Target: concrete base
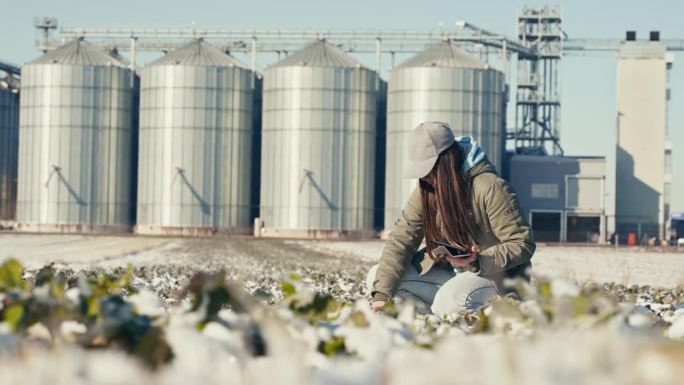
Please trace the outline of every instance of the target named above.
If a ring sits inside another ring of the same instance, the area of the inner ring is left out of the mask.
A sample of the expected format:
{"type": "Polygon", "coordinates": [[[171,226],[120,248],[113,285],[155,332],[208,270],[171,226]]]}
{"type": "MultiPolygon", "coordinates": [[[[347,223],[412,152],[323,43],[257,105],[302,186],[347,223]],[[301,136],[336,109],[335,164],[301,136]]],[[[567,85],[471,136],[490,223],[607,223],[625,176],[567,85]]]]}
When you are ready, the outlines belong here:
{"type": "Polygon", "coordinates": [[[76,224],[56,224],[22,223],[18,222],[14,228],[16,232],[37,233],[75,234],[97,234],[120,233],[131,233],[131,225],[98,225],[76,224]]]}
{"type": "Polygon", "coordinates": [[[15,221],[5,220],[0,220],[0,230],[10,230],[15,228],[16,227],[16,223],[15,221]]]}
{"type": "Polygon", "coordinates": [[[151,225],[136,225],[133,230],[135,234],[148,235],[159,235],[166,236],[170,235],[177,236],[203,236],[226,235],[248,235],[252,233],[252,230],[248,227],[241,228],[237,227],[233,228],[196,227],[175,227],[151,225]]]}
{"type": "Polygon", "coordinates": [[[287,229],[263,227],[255,236],[258,237],[283,238],[316,239],[334,239],[355,240],[372,239],[377,238],[377,232],[373,230],[340,230],[318,229],[287,229]]]}

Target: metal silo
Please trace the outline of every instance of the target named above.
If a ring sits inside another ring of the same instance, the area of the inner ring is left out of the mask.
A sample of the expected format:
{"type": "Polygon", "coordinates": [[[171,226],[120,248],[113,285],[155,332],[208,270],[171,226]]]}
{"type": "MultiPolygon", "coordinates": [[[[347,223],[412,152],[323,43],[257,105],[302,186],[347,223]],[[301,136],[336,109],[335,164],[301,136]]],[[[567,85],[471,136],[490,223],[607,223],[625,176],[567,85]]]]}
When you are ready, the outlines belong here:
{"type": "Polygon", "coordinates": [[[2,222],[7,221],[14,221],[16,208],[17,159],[18,145],[19,105],[19,96],[17,87],[18,81],[10,75],[5,78],[0,80],[0,229],[3,225],[2,222]]]}
{"type": "Polygon", "coordinates": [[[321,40],[267,68],[264,74],[262,138],[262,163],[260,213],[263,224],[262,234],[266,236],[326,237],[349,236],[367,236],[373,233],[374,176],[376,125],[376,99],[377,75],[335,46],[321,40]]]}
{"type": "Polygon", "coordinates": [[[22,72],[17,215],[17,229],[22,231],[69,232],[129,231],[131,224],[130,211],[131,167],[133,131],[133,90],[130,70],[114,58],[78,39],[49,52],[24,66],[22,72]]]}
{"type": "Polygon", "coordinates": [[[505,99],[505,79],[503,73],[493,69],[479,59],[473,57],[449,41],[443,41],[414,56],[391,71],[388,89],[387,150],[385,200],[385,228],[390,229],[400,214],[417,181],[403,179],[402,172],[405,166],[406,137],[409,132],[423,121],[440,121],[449,123],[456,136],[472,136],[485,150],[489,159],[500,171],[505,149],[504,105],[505,99]]]}
{"type": "Polygon", "coordinates": [[[138,206],[136,232],[152,234],[212,234],[217,232],[248,233],[251,228],[250,202],[251,192],[251,161],[253,141],[253,108],[252,73],[235,59],[200,40],[196,40],[145,66],[142,71],[138,198],[138,206]]]}

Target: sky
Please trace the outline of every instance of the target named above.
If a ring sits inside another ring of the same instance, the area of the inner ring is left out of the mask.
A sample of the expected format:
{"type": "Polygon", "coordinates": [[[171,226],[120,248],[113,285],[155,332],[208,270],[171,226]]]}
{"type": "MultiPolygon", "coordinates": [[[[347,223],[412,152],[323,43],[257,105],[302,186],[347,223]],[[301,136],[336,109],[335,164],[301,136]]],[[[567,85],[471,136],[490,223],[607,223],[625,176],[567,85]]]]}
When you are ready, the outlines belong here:
{"type": "MultiPolygon", "coordinates": [[[[563,28],[570,38],[623,38],[625,30],[636,30],[640,38],[646,37],[649,30],[660,30],[662,39],[675,38],[684,39],[684,24],[680,21],[684,12],[684,0],[571,0],[546,3],[532,3],[516,0],[478,0],[464,1],[350,0],[340,1],[318,0],[263,0],[235,1],[203,0],[188,1],[172,0],[24,0],[18,1],[2,0],[5,17],[0,25],[0,59],[21,64],[40,55],[33,48],[37,35],[32,25],[33,17],[56,16],[61,26],[108,27],[217,27],[289,28],[430,29],[438,25],[451,26],[456,21],[465,20],[480,27],[515,38],[517,14],[523,5],[560,5],[563,13],[563,28]]],[[[611,134],[615,127],[615,79],[616,59],[609,57],[567,57],[562,60],[562,86],[561,143],[567,155],[606,155],[615,148],[611,134]]],[[[673,146],[673,172],[672,211],[684,211],[684,88],[684,52],[676,53],[671,78],[672,95],[669,120],[673,146]]],[[[268,60],[260,56],[259,65],[268,65],[268,60]]]]}

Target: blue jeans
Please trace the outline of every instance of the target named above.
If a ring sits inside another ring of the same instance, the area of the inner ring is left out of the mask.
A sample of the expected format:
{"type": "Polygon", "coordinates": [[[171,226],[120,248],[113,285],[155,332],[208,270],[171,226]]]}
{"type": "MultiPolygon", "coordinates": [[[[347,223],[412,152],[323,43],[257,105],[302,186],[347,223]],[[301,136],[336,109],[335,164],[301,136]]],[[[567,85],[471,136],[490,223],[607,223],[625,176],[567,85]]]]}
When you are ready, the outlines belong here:
{"type": "MultiPolygon", "coordinates": [[[[397,291],[396,296],[404,300],[415,302],[418,313],[428,314],[433,313],[440,317],[449,314],[462,312],[466,310],[473,311],[477,310],[489,300],[497,295],[495,283],[470,272],[455,273],[453,269],[439,265],[435,266],[425,274],[421,276],[412,264],[408,264],[397,291]]],[[[370,270],[366,279],[366,284],[370,293],[373,289],[373,285],[378,265],[374,265],[370,270]]]]}

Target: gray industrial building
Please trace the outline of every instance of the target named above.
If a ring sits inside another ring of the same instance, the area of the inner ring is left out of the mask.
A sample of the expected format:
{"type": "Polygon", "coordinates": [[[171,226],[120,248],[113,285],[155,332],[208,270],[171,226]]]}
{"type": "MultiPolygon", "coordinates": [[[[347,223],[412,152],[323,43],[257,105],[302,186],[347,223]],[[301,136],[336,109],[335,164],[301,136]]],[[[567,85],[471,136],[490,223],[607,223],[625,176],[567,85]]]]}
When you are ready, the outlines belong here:
{"type": "Polygon", "coordinates": [[[247,233],[251,231],[251,214],[252,178],[252,159],[254,136],[254,120],[253,73],[234,58],[200,40],[196,40],[145,66],[141,73],[141,110],[139,154],[137,218],[136,232],[147,234],[178,234],[247,233]]]}
{"type": "Polygon", "coordinates": [[[423,121],[440,121],[448,123],[456,136],[473,136],[481,145],[494,165],[500,170],[505,149],[505,117],[506,87],[503,73],[493,69],[486,63],[470,55],[450,41],[443,41],[414,56],[391,71],[388,87],[386,180],[385,192],[385,228],[389,230],[399,216],[409,195],[416,185],[416,181],[404,179],[401,174],[406,164],[406,140],[409,132],[423,121]]]}
{"type": "Polygon", "coordinates": [[[666,224],[670,216],[672,153],[672,146],[667,121],[667,114],[670,91],[668,87],[668,73],[672,67],[673,57],[659,40],[659,33],[652,32],[649,41],[637,41],[635,32],[624,42],[620,49],[617,67],[617,103],[616,200],[617,207],[616,230],[623,240],[629,232],[636,234],[640,243],[644,237],[666,238],[666,224]]]}
{"type": "Polygon", "coordinates": [[[0,228],[6,222],[14,221],[16,210],[17,166],[18,133],[19,117],[19,103],[18,82],[8,73],[4,78],[0,79],[0,228]]]}
{"type": "Polygon", "coordinates": [[[263,225],[258,225],[257,234],[265,236],[354,237],[373,235],[374,206],[377,96],[379,85],[378,75],[335,46],[323,40],[319,40],[267,68],[264,73],[263,102],[260,219],[263,225]]]}
{"type": "Polygon", "coordinates": [[[517,193],[520,204],[532,227],[535,239],[539,242],[567,242],[604,243],[607,236],[608,219],[610,215],[610,186],[606,186],[607,163],[604,157],[575,157],[520,155],[513,155],[510,160],[510,181],[517,193]]]}
{"type": "Polygon", "coordinates": [[[115,58],[81,40],[77,39],[60,47],[25,65],[22,70],[18,166],[17,229],[21,231],[64,232],[130,231],[133,209],[131,175],[134,171],[133,143],[135,135],[134,74],[115,58]]]}

